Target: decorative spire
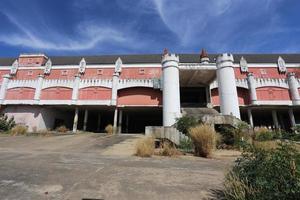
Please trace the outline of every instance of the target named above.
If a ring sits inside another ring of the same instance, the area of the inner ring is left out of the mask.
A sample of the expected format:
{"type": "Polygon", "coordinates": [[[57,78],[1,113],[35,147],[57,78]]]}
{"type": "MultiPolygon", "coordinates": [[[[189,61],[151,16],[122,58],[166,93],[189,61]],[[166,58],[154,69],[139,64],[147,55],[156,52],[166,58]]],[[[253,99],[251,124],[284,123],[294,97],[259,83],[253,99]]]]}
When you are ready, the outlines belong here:
{"type": "Polygon", "coordinates": [[[209,58],[207,53],[205,49],[202,49],[201,51],[200,58],[200,62],[205,64],[209,63],[209,58]]]}
{"type": "Polygon", "coordinates": [[[169,52],[167,48],[164,48],[163,52],[163,56],[167,55],[168,53],[169,55],[169,52]]]}

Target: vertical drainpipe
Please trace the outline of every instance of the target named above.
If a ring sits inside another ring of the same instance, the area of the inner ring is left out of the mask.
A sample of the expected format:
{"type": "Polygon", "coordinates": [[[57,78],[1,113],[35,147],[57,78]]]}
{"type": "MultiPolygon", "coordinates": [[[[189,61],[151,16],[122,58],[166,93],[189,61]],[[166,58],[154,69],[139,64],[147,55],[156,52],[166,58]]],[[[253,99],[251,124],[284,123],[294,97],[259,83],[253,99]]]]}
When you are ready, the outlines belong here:
{"type": "Polygon", "coordinates": [[[40,75],[42,74],[38,75],[38,82],[36,87],[35,90],[34,100],[36,104],[38,104],[40,100],[41,92],[43,84],[44,76],[45,75],[40,75]]]}
{"type": "Polygon", "coordinates": [[[291,72],[289,73],[288,74],[288,83],[291,96],[293,104],[294,105],[300,105],[300,98],[298,88],[299,85],[297,79],[295,77],[295,73],[291,72]]]}
{"type": "Polygon", "coordinates": [[[253,73],[248,73],[247,76],[247,81],[250,94],[250,103],[253,105],[257,104],[257,98],[256,87],[256,83],[254,78],[253,73]]]}

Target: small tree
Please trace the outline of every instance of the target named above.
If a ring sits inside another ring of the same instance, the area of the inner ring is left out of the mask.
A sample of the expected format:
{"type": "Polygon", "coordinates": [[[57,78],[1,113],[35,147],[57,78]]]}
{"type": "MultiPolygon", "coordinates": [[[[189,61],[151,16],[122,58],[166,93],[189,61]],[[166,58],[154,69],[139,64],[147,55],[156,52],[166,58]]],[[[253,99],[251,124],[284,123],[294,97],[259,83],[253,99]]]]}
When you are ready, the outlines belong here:
{"type": "Polygon", "coordinates": [[[197,125],[198,124],[199,124],[197,120],[194,117],[184,116],[180,118],[175,119],[177,120],[176,121],[175,125],[174,125],[176,129],[186,135],[188,134],[188,130],[193,127],[197,125]]]}
{"type": "Polygon", "coordinates": [[[12,117],[8,118],[8,116],[4,114],[0,115],[0,131],[7,131],[13,128],[16,124],[14,120],[14,117],[12,117]]]}

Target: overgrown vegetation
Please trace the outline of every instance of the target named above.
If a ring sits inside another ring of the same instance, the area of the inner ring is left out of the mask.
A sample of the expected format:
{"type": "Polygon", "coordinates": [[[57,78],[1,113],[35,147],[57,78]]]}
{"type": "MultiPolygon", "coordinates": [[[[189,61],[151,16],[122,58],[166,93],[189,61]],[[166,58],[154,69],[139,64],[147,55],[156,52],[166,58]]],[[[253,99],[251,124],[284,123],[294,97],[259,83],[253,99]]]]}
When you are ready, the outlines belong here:
{"type": "Polygon", "coordinates": [[[243,152],[242,157],[238,159],[232,170],[227,174],[225,184],[225,191],[224,193],[227,200],[248,200],[257,199],[261,200],[274,199],[300,199],[300,155],[294,147],[293,145],[284,143],[279,143],[277,148],[275,149],[266,150],[261,148],[256,148],[253,146],[247,145],[243,152]]]}
{"type": "Polygon", "coordinates": [[[175,156],[182,155],[182,154],[179,150],[178,151],[176,147],[169,142],[167,141],[163,141],[161,144],[158,154],[158,155],[163,156],[167,156],[171,157],[175,156]]]}
{"type": "Polygon", "coordinates": [[[11,134],[15,136],[16,135],[26,135],[27,131],[28,131],[28,127],[27,127],[23,125],[17,125],[11,129],[10,132],[11,134]]]}
{"type": "Polygon", "coordinates": [[[150,157],[154,154],[155,144],[154,138],[150,137],[146,137],[138,140],[136,144],[136,155],[142,157],[150,157]]]}
{"type": "Polygon", "coordinates": [[[65,133],[69,131],[69,130],[66,126],[62,125],[62,126],[57,127],[55,130],[60,133],[65,133]]]}
{"type": "Polygon", "coordinates": [[[216,133],[214,129],[210,126],[205,124],[200,124],[202,125],[198,125],[189,129],[189,134],[193,142],[195,150],[194,153],[196,156],[207,157],[211,157],[212,155],[212,153],[216,145],[216,133]]]}
{"type": "Polygon", "coordinates": [[[105,128],[105,132],[110,135],[114,134],[114,127],[110,124],[108,124],[105,128]]]}
{"type": "Polygon", "coordinates": [[[185,139],[181,139],[180,142],[179,149],[184,152],[187,153],[192,153],[194,151],[194,147],[193,142],[191,139],[192,138],[189,138],[185,139]]]}
{"type": "Polygon", "coordinates": [[[199,123],[194,117],[184,116],[180,118],[178,118],[176,119],[175,128],[181,132],[182,133],[186,135],[188,135],[188,130],[193,127],[199,124],[199,123]]]}
{"type": "Polygon", "coordinates": [[[0,116],[0,131],[3,132],[11,130],[16,124],[14,120],[14,117],[8,118],[8,116],[3,114],[1,115],[0,116]]]}

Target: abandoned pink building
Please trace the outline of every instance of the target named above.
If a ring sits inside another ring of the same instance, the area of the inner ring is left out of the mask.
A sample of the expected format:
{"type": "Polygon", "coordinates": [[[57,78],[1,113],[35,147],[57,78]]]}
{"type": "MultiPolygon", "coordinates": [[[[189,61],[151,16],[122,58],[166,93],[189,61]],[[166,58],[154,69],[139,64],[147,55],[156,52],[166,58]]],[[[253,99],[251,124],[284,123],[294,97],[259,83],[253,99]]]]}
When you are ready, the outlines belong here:
{"type": "Polygon", "coordinates": [[[173,125],[177,117],[182,116],[183,111],[188,108],[195,110],[199,108],[208,108],[217,110],[221,115],[231,115],[243,120],[254,126],[270,126],[277,128],[287,129],[300,123],[300,98],[299,94],[300,54],[213,54],[209,55],[204,51],[200,54],[171,54],[165,51],[163,55],[120,55],[98,56],[71,56],[49,57],[44,54],[22,54],[17,58],[0,58],[0,96],[1,112],[14,117],[16,122],[27,125],[32,130],[52,129],[63,124],[75,132],[80,129],[95,132],[102,132],[107,124],[111,124],[123,133],[140,133],[145,131],[145,126],[169,126],[173,125]]]}

